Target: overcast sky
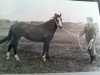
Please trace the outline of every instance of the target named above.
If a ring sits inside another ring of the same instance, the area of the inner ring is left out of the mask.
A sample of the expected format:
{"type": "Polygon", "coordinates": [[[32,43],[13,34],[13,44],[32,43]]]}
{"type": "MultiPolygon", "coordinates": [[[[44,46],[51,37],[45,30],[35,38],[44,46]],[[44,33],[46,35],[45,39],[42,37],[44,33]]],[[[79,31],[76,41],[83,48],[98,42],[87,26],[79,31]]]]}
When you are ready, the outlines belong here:
{"type": "Polygon", "coordinates": [[[70,21],[79,22],[86,22],[86,17],[93,17],[95,21],[98,21],[99,17],[99,15],[98,6],[96,2],[86,2],[76,1],[60,0],[0,0],[0,18],[3,19],[15,20],[24,21],[34,21],[32,20],[39,21],[46,21],[50,19],[54,14],[55,13],[62,13],[62,20],[66,22],[70,21]]]}

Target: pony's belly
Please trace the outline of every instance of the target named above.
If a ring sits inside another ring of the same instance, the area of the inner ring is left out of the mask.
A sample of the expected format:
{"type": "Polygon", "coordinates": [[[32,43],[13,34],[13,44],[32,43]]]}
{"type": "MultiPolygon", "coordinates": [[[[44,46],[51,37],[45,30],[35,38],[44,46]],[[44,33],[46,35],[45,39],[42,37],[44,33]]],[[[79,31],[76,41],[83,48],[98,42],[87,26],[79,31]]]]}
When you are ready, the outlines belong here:
{"type": "Polygon", "coordinates": [[[42,37],[34,37],[24,36],[25,38],[31,41],[42,42],[43,42],[43,41],[42,37]]]}

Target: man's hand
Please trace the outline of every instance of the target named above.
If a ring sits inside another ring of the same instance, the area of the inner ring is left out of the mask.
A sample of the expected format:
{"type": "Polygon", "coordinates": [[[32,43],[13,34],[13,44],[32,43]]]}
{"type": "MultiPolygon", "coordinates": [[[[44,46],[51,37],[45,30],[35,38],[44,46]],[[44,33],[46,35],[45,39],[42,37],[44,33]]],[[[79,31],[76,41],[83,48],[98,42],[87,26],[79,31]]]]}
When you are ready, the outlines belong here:
{"type": "Polygon", "coordinates": [[[90,45],[89,49],[91,49],[93,44],[94,39],[91,39],[89,45],[90,45]]]}
{"type": "Polygon", "coordinates": [[[79,34],[79,37],[81,37],[81,34],[79,34]]]}

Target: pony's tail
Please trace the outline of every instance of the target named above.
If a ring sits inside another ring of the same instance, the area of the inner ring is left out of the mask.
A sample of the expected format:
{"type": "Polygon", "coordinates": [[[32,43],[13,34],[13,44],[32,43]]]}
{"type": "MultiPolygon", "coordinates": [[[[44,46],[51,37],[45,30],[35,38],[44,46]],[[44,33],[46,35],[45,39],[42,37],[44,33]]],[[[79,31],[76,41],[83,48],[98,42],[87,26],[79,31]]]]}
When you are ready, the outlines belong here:
{"type": "Polygon", "coordinates": [[[9,36],[7,36],[1,40],[0,39],[0,44],[5,43],[7,40],[7,44],[12,38],[11,30],[10,28],[8,35],[9,36]]]}

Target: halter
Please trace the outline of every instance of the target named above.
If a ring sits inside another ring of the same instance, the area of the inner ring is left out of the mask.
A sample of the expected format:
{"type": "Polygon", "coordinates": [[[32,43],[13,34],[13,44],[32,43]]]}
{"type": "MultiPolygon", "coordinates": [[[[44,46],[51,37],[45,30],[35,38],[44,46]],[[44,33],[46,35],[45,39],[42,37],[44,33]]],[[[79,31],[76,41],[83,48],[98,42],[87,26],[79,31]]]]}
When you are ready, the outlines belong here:
{"type": "Polygon", "coordinates": [[[52,18],[55,22],[57,26],[59,26],[57,22],[54,18],[53,16],[52,18]]]}
{"type": "Polygon", "coordinates": [[[54,20],[57,26],[59,26],[57,22],[55,21],[57,20],[54,20]]]}

